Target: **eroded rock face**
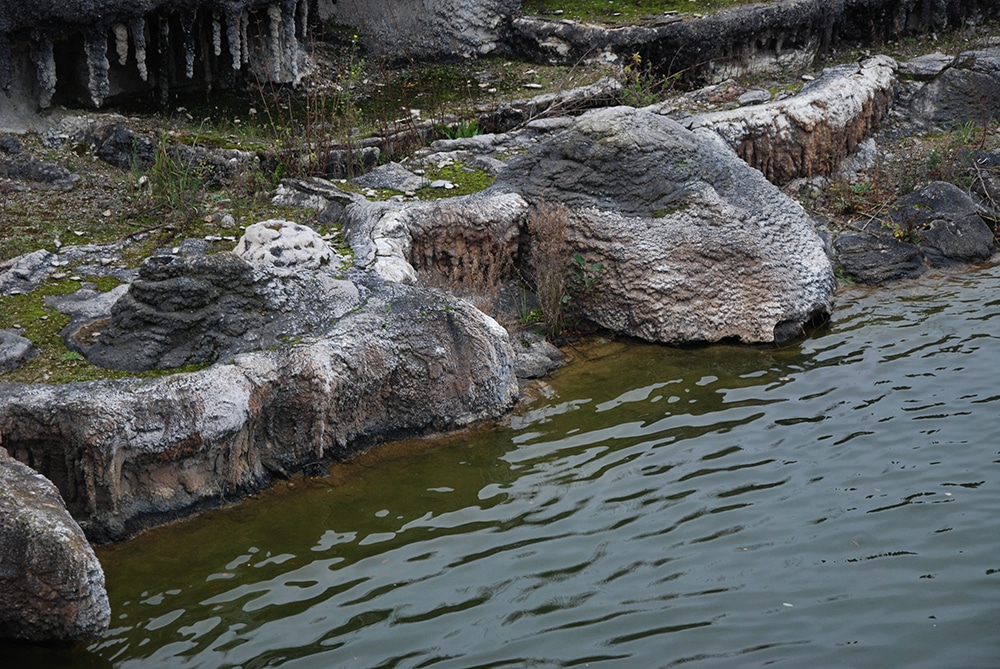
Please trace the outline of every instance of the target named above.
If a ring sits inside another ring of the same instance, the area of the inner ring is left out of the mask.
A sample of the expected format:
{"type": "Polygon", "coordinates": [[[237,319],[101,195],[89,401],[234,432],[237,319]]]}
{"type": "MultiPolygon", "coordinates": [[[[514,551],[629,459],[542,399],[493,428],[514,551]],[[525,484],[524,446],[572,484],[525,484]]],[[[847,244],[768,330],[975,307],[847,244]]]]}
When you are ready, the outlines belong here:
{"type": "Polygon", "coordinates": [[[517,53],[544,62],[570,64],[589,59],[628,61],[633,53],[640,53],[643,62],[659,74],[677,74],[690,83],[709,83],[756,73],[775,73],[803,67],[832,44],[844,42],[851,44],[878,42],[921,33],[942,32],[1000,17],[1000,6],[991,0],[786,0],[782,2],[750,4],[698,18],[616,28],[518,16],[512,21],[512,43],[517,53]]]}
{"type": "Polygon", "coordinates": [[[722,135],[745,161],[762,172],[773,183],[782,185],[796,178],[829,173],[877,129],[891,107],[895,86],[895,60],[879,55],[860,63],[831,68],[792,98],[754,107],[699,115],[690,122],[691,128],[710,128],[722,135]]]}
{"type": "Polygon", "coordinates": [[[357,27],[365,46],[376,52],[395,57],[421,59],[446,56],[467,56],[484,55],[501,50],[509,27],[509,19],[521,5],[520,0],[319,0],[318,13],[322,19],[357,27]]]}
{"type": "Polygon", "coordinates": [[[108,629],[110,618],[110,608],[106,592],[103,570],[79,526],[68,513],[56,488],[42,476],[9,456],[0,447],[0,637],[34,641],[67,641],[96,638],[108,629]]]}
{"type": "Polygon", "coordinates": [[[516,192],[529,202],[561,202],[570,209],[568,238],[570,247],[590,262],[601,262],[605,269],[583,312],[589,319],[612,331],[658,342],[718,341],[732,337],[744,342],[770,342],[786,338],[812,318],[830,311],[835,280],[822,244],[804,210],[749,167],[711,130],[689,131],[669,119],[625,106],[585,114],[568,130],[525,155],[515,159],[488,192],[516,192]]]}
{"type": "Polygon", "coordinates": [[[913,120],[924,127],[940,130],[949,130],[955,125],[969,122],[984,125],[994,121],[1000,104],[1000,48],[965,52],[961,54],[916,93],[910,103],[910,110],[913,120]]]}
{"type": "Polygon", "coordinates": [[[454,282],[461,282],[469,272],[481,271],[491,263],[486,254],[493,253],[516,259],[528,203],[516,193],[478,194],[426,203],[354,203],[347,208],[344,215],[348,241],[354,250],[356,266],[373,270],[388,281],[416,284],[419,274],[445,277],[454,282]]]}
{"type": "Polygon", "coordinates": [[[60,386],[0,384],[0,446],[52,479],[87,533],[96,540],[119,540],[139,529],[195,510],[235,499],[289,473],[349,455],[378,441],[451,428],[504,414],[518,397],[513,354],[506,330],[470,305],[432,290],[386,283],[376,278],[357,275],[355,284],[365,303],[318,334],[268,350],[249,352],[197,372],[140,382],[134,380],[76,383],[60,386]]]}

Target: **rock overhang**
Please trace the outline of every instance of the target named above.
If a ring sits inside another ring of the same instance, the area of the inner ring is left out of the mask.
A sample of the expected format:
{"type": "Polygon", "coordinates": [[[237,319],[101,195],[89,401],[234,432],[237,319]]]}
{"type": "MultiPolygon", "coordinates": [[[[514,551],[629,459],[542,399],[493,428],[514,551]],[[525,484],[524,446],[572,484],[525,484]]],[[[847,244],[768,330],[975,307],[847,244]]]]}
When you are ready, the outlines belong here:
{"type": "Polygon", "coordinates": [[[32,94],[42,110],[62,99],[75,103],[83,101],[99,108],[107,98],[120,93],[157,92],[164,100],[169,90],[189,82],[231,84],[240,72],[251,71],[258,79],[294,84],[300,77],[301,41],[308,37],[310,0],[77,0],[70,2],[43,1],[0,7],[0,88],[12,95],[32,94]]]}

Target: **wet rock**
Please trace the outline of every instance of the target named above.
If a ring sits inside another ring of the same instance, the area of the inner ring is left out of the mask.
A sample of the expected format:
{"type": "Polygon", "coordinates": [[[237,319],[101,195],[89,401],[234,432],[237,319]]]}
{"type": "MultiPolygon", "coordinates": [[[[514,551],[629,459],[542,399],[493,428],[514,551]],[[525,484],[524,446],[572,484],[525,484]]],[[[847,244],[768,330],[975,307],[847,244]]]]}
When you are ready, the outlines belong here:
{"type": "Polygon", "coordinates": [[[845,274],[859,283],[879,285],[916,277],[924,273],[926,269],[919,250],[916,245],[898,240],[890,235],[857,233],[842,235],[836,239],[835,246],[839,262],[845,274]]]}
{"type": "Polygon", "coordinates": [[[515,160],[486,193],[514,192],[529,202],[560,202],[568,208],[568,245],[589,263],[600,262],[604,268],[594,294],[585,299],[581,314],[611,331],[660,342],[715,341],[733,337],[745,342],[774,342],[778,326],[789,321],[797,327],[832,308],[833,274],[822,243],[804,211],[739,159],[714,132],[704,129],[692,133],[667,118],[623,106],[584,114],[570,129],[515,160]]]}
{"type": "Polygon", "coordinates": [[[12,371],[18,369],[37,355],[37,351],[31,341],[25,338],[16,330],[0,329],[0,373],[12,371]]]}
{"type": "Polygon", "coordinates": [[[990,258],[996,250],[994,234],[979,215],[976,205],[966,193],[956,186],[943,182],[935,182],[923,188],[899,199],[890,210],[890,226],[894,230],[912,231],[912,236],[918,240],[919,249],[932,267],[946,267],[958,264],[981,261],[990,258]]]}
{"type": "Polygon", "coordinates": [[[55,486],[43,476],[9,456],[0,447],[0,638],[34,641],[71,641],[97,638],[109,628],[110,612],[103,570],[79,526],[69,514],[55,486]]]}
{"type": "Polygon", "coordinates": [[[515,364],[515,374],[520,379],[535,379],[542,378],[561,366],[565,359],[565,355],[554,345],[537,336],[525,336],[514,342],[515,364]]]}
{"type": "Polygon", "coordinates": [[[980,216],[978,207],[966,193],[954,185],[943,182],[933,182],[928,186],[901,198],[889,209],[887,217],[872,220],[865,224],[861,234],[842,235],[834,242],[839,262],[844,272],[858,282],[869,284],[883,284],[918,276],[926,271],[926,266],[945,267],[986,260],[996,252],[995,235],[980,216]]]}

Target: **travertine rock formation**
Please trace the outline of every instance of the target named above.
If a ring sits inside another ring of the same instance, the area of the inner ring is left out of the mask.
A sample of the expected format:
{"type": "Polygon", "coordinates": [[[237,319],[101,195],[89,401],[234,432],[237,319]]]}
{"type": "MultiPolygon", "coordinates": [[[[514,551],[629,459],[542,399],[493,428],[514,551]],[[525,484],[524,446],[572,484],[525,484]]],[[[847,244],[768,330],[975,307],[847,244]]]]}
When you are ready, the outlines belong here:
{"type": "Polygon", "coordinates": [[[7,455],[0,447],[0,637],[32,641],[64,641],[97,638],[109,627],[110,613],[103,570],[79,526],[67,512],[59,493],[49,480],[7,455]]]}

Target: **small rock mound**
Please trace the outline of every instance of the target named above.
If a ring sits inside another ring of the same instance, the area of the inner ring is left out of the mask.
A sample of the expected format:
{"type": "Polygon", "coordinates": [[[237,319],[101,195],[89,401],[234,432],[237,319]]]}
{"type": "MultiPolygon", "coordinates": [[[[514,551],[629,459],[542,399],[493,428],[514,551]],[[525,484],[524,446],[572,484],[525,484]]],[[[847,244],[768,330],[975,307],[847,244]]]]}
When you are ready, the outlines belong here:
{"type": "Polygon", "coordinates": [[[266,267],[271,271],[278,274],[287,274],[301,269],[316,270],[326,267],[339,266],[343,261],[313,229],[296,223],[278,219],[271,219],[247,227],[243,236],[233,251],[235,255],[253,264],[266,267]]]}

